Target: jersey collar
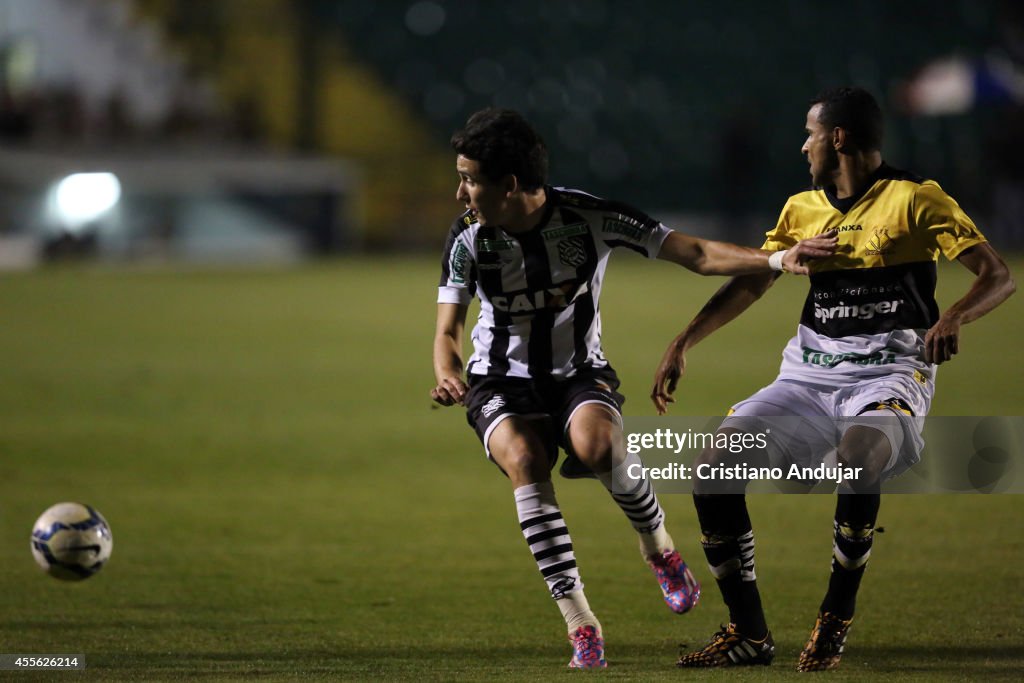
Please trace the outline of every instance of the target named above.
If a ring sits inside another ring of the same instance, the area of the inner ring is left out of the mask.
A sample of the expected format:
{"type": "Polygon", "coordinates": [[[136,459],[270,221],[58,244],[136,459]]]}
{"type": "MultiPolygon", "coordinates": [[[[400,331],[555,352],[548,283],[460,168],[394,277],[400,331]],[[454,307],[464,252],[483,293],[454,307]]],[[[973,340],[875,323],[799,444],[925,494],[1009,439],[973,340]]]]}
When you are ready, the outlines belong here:
{"type": "Polygon", "coordinates": [[[834,185],[821,188],[830,204],[838,211],[844,214],[848,212],[867,192],[877,181],[891,175],[894,170],[883,161],[880,165],[868,178],[861,189],[857,192],[849,197],[840,199],[836,195],[836,189],[834,185]]]}
{"type": "Polygon", "coordinates": [[[553,214],[556,202],[552,187],[545,185],[545,195],[546,199],[543,206],[544,208],[540,221],[530,229],[523,232],[515,233],[509,231],[502,226],[502,230],[508,235],[515,237],[533,234],[547,226],[553,214]]]}

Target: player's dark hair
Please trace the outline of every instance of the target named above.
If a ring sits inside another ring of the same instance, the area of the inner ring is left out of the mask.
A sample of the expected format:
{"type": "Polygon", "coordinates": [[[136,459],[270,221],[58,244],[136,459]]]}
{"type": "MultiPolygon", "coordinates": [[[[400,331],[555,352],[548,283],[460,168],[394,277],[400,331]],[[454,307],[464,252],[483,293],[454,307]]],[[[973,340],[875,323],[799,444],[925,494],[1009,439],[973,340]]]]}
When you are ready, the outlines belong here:
{"type": "Polygon", "coordinates": [[[488,178],[496,181],[509,174],[515,175],[524,191],[532,191],[540,188],[547,182],[548,154],[544,141],[534,128],[517,112],[505,109],[489,108],[478,111],[470,116],[464,128],[456,132],[451,139],[451,144],[456,153],[479,163],[483,174],[488,178]]]}
{"type": "Polygon", "coordinates": [[[884,132],[883,114],[875,98],[865,89],[858,87],[840,87],[823,91],[811,100],[811,106],[821,104],[818,121],[827,129],[838,127],[846,129],[849,142],[860,151],[876,151],[881,149],[884,132]]]}

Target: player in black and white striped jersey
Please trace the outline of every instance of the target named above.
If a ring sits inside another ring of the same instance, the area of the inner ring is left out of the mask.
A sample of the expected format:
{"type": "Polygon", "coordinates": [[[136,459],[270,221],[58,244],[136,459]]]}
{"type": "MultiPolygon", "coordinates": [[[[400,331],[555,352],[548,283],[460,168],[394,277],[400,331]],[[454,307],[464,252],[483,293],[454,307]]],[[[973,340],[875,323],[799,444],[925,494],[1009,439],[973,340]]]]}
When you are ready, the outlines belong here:
{"type": "Polygon", "coordinates": [[[453,225],[443,260],[439,303],[467,304],[475,293],[482,300],[482,312],[474,336],[475,351],[466,370],[468,374],[528,378],[540,376],[568,377],[581,370],[609,367],[600,346],[601,329],[597,306],[609,257],[614,247],[624,247],[653,258],[669,232],[667,228],[636,210],[574,190],[547,187],[545,209],[537,227],[511,238],[496,224],[482,225],[473,211],[467,211],[453,225]]]}
{"type": "Polygon", "coordinates": [[[457,197],[468,209],[452,226],[443,257],[434,348],[435,386],[430,395],[441,405],[462,404],[487,453],[511,480],[521,528],[542,574],[565,619],[574,648],[571,668],[604,667],[603,634],[584,594],[570,538],[549,478],[560,445],[568,454],[561,472],[567,476],[594,476],[604,484],[638,533],[642,552],[659,581],[667,605],[678,614],[690,610],[699,598],[699,587],[665,530],[664,515],[649,482],[637,483],[625,475],[630,460],[623,445],[619,380],[602,352],[599,298],[609,256],[617,246],[671,261],[703,275],[745,274],[781,270],[807,274],[806,259],[831,255],[835,236],[809,238],[770,259],[765,251],[686,236],[629,207],[581,192],[547,186],[547,151],[542,139],[518,113],[492,108],[475,113],[452,139],[459,179],[457,197]],[[462,338],[469,302],[478,295],[482,308],[472,335],[474,349],[463,380],[462,338]]]}

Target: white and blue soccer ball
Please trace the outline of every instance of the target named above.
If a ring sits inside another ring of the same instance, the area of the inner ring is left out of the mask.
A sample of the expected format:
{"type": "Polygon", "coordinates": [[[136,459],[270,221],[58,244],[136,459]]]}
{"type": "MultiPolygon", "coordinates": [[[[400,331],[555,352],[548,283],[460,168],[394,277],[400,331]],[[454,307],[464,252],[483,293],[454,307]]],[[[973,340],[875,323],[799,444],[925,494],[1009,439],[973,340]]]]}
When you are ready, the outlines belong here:
{"type": "Polygon", "coordinates": [[[63,502],[48,508],[37,520],[33,528],[31,543],[32,554],[41,568],[55,578],[72,581],[83,580],[98,572],[110,558],[113,542],[111,530],[105,518],[91,506],[70,502],[63,502]]]}

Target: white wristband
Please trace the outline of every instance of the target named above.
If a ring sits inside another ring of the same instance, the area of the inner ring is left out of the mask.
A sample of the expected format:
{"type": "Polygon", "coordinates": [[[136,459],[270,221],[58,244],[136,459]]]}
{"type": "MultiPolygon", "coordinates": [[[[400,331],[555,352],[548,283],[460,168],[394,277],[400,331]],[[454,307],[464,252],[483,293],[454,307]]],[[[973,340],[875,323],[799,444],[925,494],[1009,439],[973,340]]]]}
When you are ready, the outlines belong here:
{"type": "Polygon", "coordinates": [[[784,271],[783,260],[788,250],[773,252],[769,257],[768,262],[771,269],[775,271],[784,271]]]}

